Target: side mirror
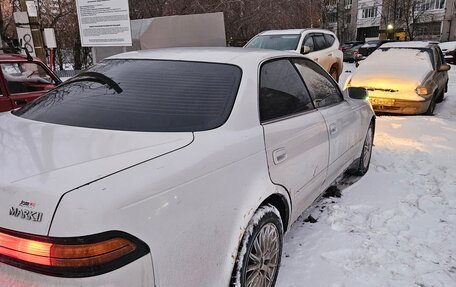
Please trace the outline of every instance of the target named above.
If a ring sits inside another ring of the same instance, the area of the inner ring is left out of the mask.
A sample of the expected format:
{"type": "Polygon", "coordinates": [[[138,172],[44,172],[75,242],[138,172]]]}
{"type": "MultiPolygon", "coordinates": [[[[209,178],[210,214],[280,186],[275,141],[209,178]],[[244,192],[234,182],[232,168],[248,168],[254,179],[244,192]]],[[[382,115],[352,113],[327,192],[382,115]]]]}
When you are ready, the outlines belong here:
{"type": "Polygon", "coordinates": [[[451,66],[450,65],[445,63],[446,64],[442,64],[438,69],[438,72],[446,72],[450,70],[451,68],[451,66]]]}
{"type": "Polygon", "coordinates": [[[310,47],[308,46],[302,46],[301,51],[301,53],[305,55],[306,54],[310,53],[311,51],[310,47]]]}
{"type": "Polygon", "coordinates": [[[368,92],[365,88],[361,87],[349,87],[347,90],[348,96],[353,99],[363,100],[367,99],[368,95],[368,92]]]}

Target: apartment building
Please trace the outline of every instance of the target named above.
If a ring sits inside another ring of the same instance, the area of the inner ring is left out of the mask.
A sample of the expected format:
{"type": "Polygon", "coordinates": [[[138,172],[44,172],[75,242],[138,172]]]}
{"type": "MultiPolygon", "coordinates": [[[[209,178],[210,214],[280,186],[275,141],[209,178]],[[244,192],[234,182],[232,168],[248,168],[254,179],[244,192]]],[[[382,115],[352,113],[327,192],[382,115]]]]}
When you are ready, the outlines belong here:
{"type": "Polygon", "coordinates": [[[368,38],[378,37],[381,23],[382,13],[382,0],[358,0],[358,6],[356,18],[357,18],[356,32],[356,40],[364,40],[368,38]]]}
{"type": "Polygon", "coordinates": [[[331,30],[336,33],[342,42],[354,40],[363,40],[374,37],[407,40],[412,38],[418,40],[426,40],[443,41],[456,40],[456,0],[330,0],[323,10],[326,13],[326,17],[322,17],[323,21],[323,27],[331,30]]]}

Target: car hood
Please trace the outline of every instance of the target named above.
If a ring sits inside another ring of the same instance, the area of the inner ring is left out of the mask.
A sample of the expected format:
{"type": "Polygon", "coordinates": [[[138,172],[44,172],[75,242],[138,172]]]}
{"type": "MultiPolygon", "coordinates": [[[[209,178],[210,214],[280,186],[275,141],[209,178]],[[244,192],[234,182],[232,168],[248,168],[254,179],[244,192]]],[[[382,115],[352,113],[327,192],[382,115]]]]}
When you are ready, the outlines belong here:
{"type": "Polygon", "coordinates": [[[9,113],[0,115],[0,157],[2,161],[0,168],[0,211],[8,216],[0,216],[0,227],[40,235],[46,235],[49,229],[54,211],[61,197],[67,192],[132,166],[189,145],[193,140],[193,133],[157,133],[117,131],[83,128],[44,123],[20,118],[9,113]]]}
{"type": "Polygon", "coordinates": [[[392,98],[410,100],[424,100],[416,94],[415,91],[417,87],[422,85],[433,70],[429,67],[429,68],[424,65],[398,65],[394,60],[394,62],[378,64],[374,63],[370,64],[367,59],[366,62],[360,64],[360,65],[353,75],[348,85],[358,87],[364,87],[368,89],[370,97],[377,97],[392,98]]]}

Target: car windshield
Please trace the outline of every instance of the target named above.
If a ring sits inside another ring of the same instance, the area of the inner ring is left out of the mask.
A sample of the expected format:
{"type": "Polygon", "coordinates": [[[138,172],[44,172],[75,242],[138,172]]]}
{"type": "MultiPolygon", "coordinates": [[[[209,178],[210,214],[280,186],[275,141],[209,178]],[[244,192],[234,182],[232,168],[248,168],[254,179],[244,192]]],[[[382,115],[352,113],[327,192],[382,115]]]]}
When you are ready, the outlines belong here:
{"type": "Polygon", "coordinates": [[[248,48],[274,49],[275,50],[296,50],[300,39],[300,34],[292,34],[290,35],[259,35],[253,38],[245,47],[248,48]]]}
{"type": "Polygon", "coordinates": [[[147,60],[106,60],[82,75],[70,80],[14,113],[15,115],[32,120],[65,125],[102,129],[155,132],[187,132],[207,130],[220,126],[228,119],[236,97],[241,78],[242,71],[239,67],[231,65],[195,62],[147,60]]]}

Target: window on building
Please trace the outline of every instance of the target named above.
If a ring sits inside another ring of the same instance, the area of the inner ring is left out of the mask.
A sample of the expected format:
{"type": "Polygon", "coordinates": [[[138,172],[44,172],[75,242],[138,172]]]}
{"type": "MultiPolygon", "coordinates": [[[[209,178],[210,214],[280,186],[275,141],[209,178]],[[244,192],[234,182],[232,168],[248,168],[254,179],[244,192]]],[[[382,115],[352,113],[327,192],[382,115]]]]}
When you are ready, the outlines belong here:
{"type": "Polygon", "coordinates": [[[425,11],[429,10],[444,9],[445,7],[445,0],[421,0],[420,4],[419,2],[418,10],[425,11]]]}
{"type": "Polygon", "coordinates": [[[418,37],[428,38],[432,36],[439,36],[441,32],[441,22],[434,22],[430,23],[423,23],[415,24],[415,35],[418,37]]]}
{"type": "Polygon", "coordinates": [[[362,13],[361,18],[373,18],[377,17],[378,13],[378,7],[371,7],[363,9],[362,8],[362,13]]]}
{"type": "Polygon", "coordinates": [[[351,23],[351,15],[347,15],[346,18],[346,23],[349,24],[351,23]]]}

